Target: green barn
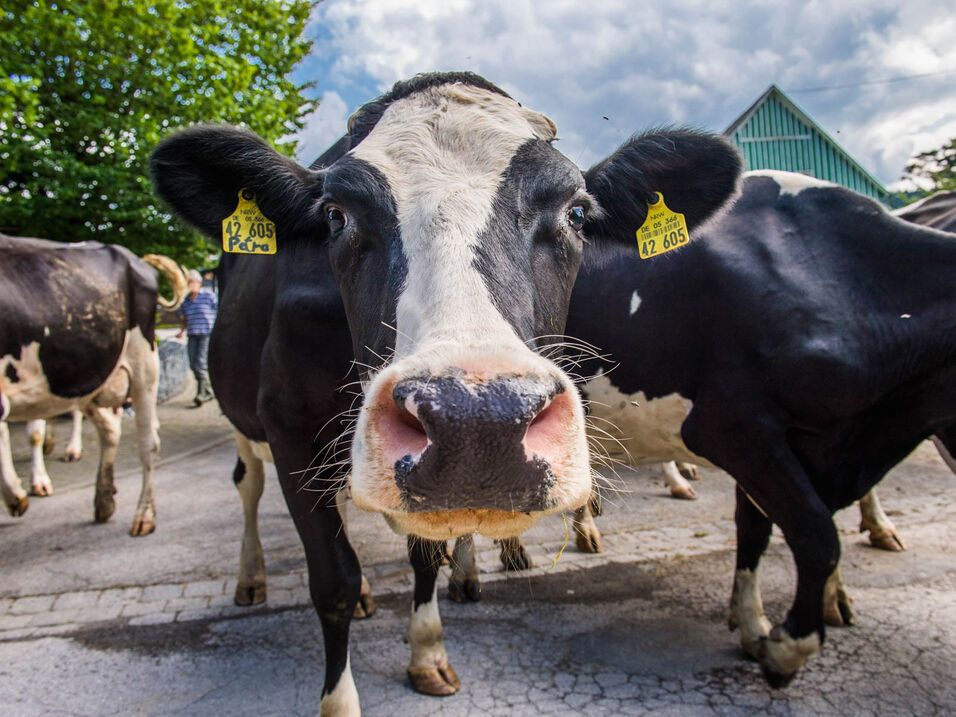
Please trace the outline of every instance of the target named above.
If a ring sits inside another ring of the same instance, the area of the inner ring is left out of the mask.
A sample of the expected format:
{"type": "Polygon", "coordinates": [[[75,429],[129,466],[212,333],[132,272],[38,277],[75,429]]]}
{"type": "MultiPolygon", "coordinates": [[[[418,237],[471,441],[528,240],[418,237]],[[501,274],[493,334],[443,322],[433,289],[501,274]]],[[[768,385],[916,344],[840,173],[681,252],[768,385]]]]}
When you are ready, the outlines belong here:
{"type": "Polygon", "coordinates": [[[775,85],[771,85],[749,108],[726,129],[724,134],[741,152],[747,170],[770,169],[802,173],[819,179],[834,182],[881,201],[889,199],[889,192],[801,109],[775,85]]]}

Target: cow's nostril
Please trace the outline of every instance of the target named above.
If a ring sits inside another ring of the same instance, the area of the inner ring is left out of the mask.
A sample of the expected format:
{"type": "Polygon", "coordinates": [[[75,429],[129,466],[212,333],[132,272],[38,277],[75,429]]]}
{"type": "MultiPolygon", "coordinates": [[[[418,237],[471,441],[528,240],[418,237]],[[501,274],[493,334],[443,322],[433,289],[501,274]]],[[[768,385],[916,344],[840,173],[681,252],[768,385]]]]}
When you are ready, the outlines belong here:
{"type": "Polygon", "coordinates": [[[409,410],[410,399],[406,399],[402,404],[395,403],[398,410],[398,416],[400,421],[411,430],[419,434],[427,440],[426,432],[421,422],[413,412],[414,408],[414,404],[410,405],[412,410],[409,410]]]}
{"type": "Polygon", "coordinates": [[[546,403],[544,408],[532,419],[523,441],[526,458],[531,461],[536,457],[550,457],[557,454],[562,437],[566,429],[566,425],[571,416],[571,407],[566,393],[559,393],[554,399],[546,403]]]}

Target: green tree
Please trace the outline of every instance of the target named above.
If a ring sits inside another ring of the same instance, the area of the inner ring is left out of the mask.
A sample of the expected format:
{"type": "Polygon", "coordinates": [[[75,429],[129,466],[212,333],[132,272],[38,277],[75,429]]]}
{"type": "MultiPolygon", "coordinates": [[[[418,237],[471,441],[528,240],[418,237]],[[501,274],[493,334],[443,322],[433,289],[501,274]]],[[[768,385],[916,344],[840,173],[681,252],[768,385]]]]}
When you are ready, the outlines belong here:
{"type": "Polygon", "coordinates": [[[225,122],[247,126],[291,156],[296,144],[287,137],[303,126],[303,117],[317,105],[302,94],[310,85],[297,85],[288,79],[290,71],[308,52],[312,43],[301,35],[312,4],[305,0],[8,0],[0,12],[0,231],[70,241],[93,239],[122,244],[140,254],[154,250],[194,265],[216,248],[171,217],[154,197],[147,173],[148,156],[162,136],[191,122],[225,122]]]}
{"type": "Polygon", "coordinates": [[[915,154],[906,165],[905,172],[902,179],[910,179],[922,187],[926,187],[927,179],[933,185],[925,190],[927,194],[943,190],[956,190],[956,138],[953,138],[939,148],[915,154]]]}

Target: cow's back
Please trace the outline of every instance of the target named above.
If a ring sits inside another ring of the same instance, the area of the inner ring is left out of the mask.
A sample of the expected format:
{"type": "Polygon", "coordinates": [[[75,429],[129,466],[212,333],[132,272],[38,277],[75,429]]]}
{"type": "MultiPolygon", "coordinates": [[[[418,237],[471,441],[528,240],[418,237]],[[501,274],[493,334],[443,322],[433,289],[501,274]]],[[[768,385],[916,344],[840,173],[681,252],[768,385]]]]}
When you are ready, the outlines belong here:
{"type": "Polygon", "coordinates": [[[6,358],[3,381],[8,396],[18,393],[17,383],[30,381],[31,377],[18,375],[12,361],[22,362],[26,354],[35,354],[52,394],[66,398],[84,396],[96,390],[114,369],[124,346],[127,331],[139,328],[150,343],[154,339],[157,284],[155,272],[125,248],[93,242],[69,244],[29,238],[0,236],[0,283],[0,357],[6,358]]]}

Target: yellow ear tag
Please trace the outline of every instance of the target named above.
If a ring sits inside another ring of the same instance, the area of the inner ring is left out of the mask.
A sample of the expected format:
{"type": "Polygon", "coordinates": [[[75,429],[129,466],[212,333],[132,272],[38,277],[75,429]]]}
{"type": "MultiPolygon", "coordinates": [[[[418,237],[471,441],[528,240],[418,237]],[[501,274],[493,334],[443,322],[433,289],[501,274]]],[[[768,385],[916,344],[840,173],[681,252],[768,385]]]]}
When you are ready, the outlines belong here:
{"type": "Polygon", "coordinates": [[[225,252],[232,253],[261,254],[276,254],[276,225],[265,217],[255,202],[255,193],[248,189],[242,189],[239,193],[239,202],[233,213],[222,222],[222,247],[225,252]]]}
{"type": "Polygon", "coordinates": [[[661,194],[656,192],[656,201],[648,205],[648,213],[645,221],[636,233],[641,258],[646,259],[675,249],[689,242],[689,234],[683,214],[673,212],[667,207],[661,194]]]}

